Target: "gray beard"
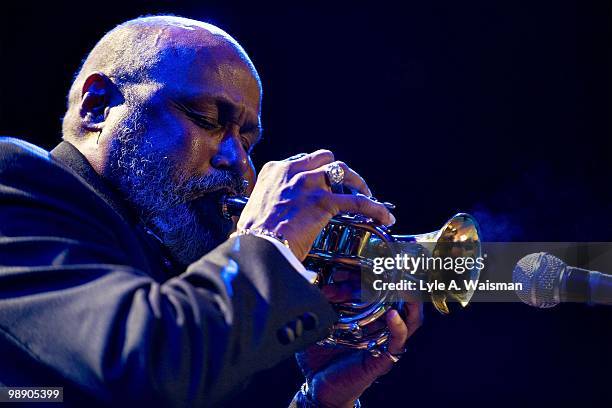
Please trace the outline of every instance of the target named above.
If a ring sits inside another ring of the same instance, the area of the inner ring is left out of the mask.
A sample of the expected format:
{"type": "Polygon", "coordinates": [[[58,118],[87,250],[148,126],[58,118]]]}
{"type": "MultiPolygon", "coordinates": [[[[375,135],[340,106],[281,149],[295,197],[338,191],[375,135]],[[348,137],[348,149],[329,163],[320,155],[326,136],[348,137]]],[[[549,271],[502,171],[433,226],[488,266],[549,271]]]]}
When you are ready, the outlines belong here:
{"type": "Polygon", "coordinates": [[[185,266],[194,262],[224,241],[231,230],[232,224],[221,217],[218,204],[219,196],[214,194],[207,198],[206,194],[224,187],[231,188],[240,194],[244,192],[243,178],[238,174],[223,170],[215,170],[209,174],[197,177],[190,177],[178,171],[166,153],[155,150],[154,145],[147,137],[138,114],[134,113],[125,123],[115,140],[111,153],[111,177],[125,198],[136,210],[142,222],[158,236],[176,260],[185,266]]]}

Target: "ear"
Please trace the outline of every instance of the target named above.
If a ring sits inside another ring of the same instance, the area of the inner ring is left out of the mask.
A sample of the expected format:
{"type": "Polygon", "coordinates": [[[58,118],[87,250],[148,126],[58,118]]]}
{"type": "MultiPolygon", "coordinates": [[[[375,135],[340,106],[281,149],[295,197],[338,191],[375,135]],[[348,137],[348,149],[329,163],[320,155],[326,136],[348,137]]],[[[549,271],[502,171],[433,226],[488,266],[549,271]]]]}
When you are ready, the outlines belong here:
{"type": "Polygon", "coordinates": [[[102,130],[104,123],[108,114],[111,99],[112,81],[105,75],[99,72],[94,72],[88,76],[84,83],[82,91],[80,111],[83,126],[90,131],[98,131],[102,130]]]}

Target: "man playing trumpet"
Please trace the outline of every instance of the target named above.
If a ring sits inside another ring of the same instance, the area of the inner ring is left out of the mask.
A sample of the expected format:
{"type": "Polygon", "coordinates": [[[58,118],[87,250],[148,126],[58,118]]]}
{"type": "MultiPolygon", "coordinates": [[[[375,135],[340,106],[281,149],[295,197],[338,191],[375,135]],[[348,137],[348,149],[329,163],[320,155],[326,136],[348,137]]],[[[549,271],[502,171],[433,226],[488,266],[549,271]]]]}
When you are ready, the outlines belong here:
{"type": "Polygon", "coordinates": [[[91,404],[160,403],[172,406],[212,406],[223,402],[253,373],[269,367],[296,352],[308,383],[291,403],[297,406],[350,407],[374,380],[389,370],[422,320],[419,305],[408,305],[405,320],[393,309],[385,316],[391,335],[387,353],[379,357],[362,352],[323,348],[312,344],[324,337],[337,317],[329,303],[347,300],[344,286],[328,286],[322,292],[311,284],[309,274],[301,264],[318,233],[331,217],[341,212],[358,212],[389,226],[395,219],[383,205],[370,199],[371,193],[363,179],[326,149],[264,165],[256,181],[250,154],[260,137],[261,83],[252,62],[234,38],[212,25],[179,17],[157,16],[127,21],[105,35],[86,58],[70,90],[63,125],[63,142],[49,153],[14,138],[0,141],[0,333],[0,382],[6,386],[63,386],[65,402],[74,405],[91,404]],[[251,197],[237,223],[236,234],[227,239],[235,224],[221,216],[218,207],[221,195],[246,193],[251,197]],[[330,187],[342,183],[359,194],[335,194],[330,187]]]}

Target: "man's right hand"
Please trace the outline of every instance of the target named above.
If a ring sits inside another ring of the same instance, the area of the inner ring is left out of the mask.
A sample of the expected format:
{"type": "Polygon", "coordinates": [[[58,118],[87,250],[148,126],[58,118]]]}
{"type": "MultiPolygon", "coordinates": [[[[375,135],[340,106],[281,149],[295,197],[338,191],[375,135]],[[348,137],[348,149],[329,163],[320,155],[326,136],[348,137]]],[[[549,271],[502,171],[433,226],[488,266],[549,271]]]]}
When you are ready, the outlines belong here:
{"type": "Polygon", "coordinates": [[[359,213],[371,218],[382,224],[389,225],[394,223],[394,218],[384,205],[370,199],[371,192],[363,179],[343,162],[337,162],[344,170],[344,185],[359,193],[355,195],[332,193],[326,174],[327,166],[335,161],[333,153],[327,150],[319,150],[300,157],[266,163],[263,167],[247,204],[242,212],[237,225],[237,230],[262,228],[280,234],[289,242],[289,247],[299,260],[303,261],[310,250],[315,238],[332,217],[342,212],[359,213]]]}

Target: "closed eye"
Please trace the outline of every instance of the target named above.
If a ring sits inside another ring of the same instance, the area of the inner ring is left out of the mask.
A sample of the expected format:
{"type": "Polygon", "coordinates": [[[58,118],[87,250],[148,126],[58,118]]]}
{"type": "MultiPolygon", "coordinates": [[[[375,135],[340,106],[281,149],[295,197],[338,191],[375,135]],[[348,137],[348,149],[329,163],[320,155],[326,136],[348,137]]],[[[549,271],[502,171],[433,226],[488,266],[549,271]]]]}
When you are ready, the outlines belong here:
{"type": "MultiPolygon", "coordinates": [[[[173,105],[187,116],[187,118],[199,127],[209,131],[216,131],[224,128],[225,122],[222,117],[218,118],[198,112],[193,109],[184,103],[175,100],[171,100],[173,105]]],[[[258,120],[257,122],[246,123],[240,130],[241,143],[246,153],[251,154],[254,148],[262,138],[262,127],[258,120]]]]}
{"type": "Polygon", "coordinates": [[[246,137],[241,137],[242,144],[243,148],[249,155],[252,149],[251,144],[248,138],[246,137]]]}
{"type": "Polygon", "coordinates": [[[198,126],[204,129],[212,131],[221,128],[221,125],[214,120],[201,115],[196,114],[190,115],[192,114],[187,114],[190,120],[198,126]]]}
{"type": "Polygon", "coordinates": [[[262,137],[262,130],[261,126],[257,125],[245,127],[240,130],[242,137],[247,140],[248,148],[244,149],[250,154],[256,145],[258,144],[262,137]]]}
{"type": "Polygon", "coordinates": [[[173,101],[173,104],[181,111],[195,124],[203,129],[211,131],[216,130],[222,127],[218,120],[195,112],[184,104],[179,102],[173,101]]]}

